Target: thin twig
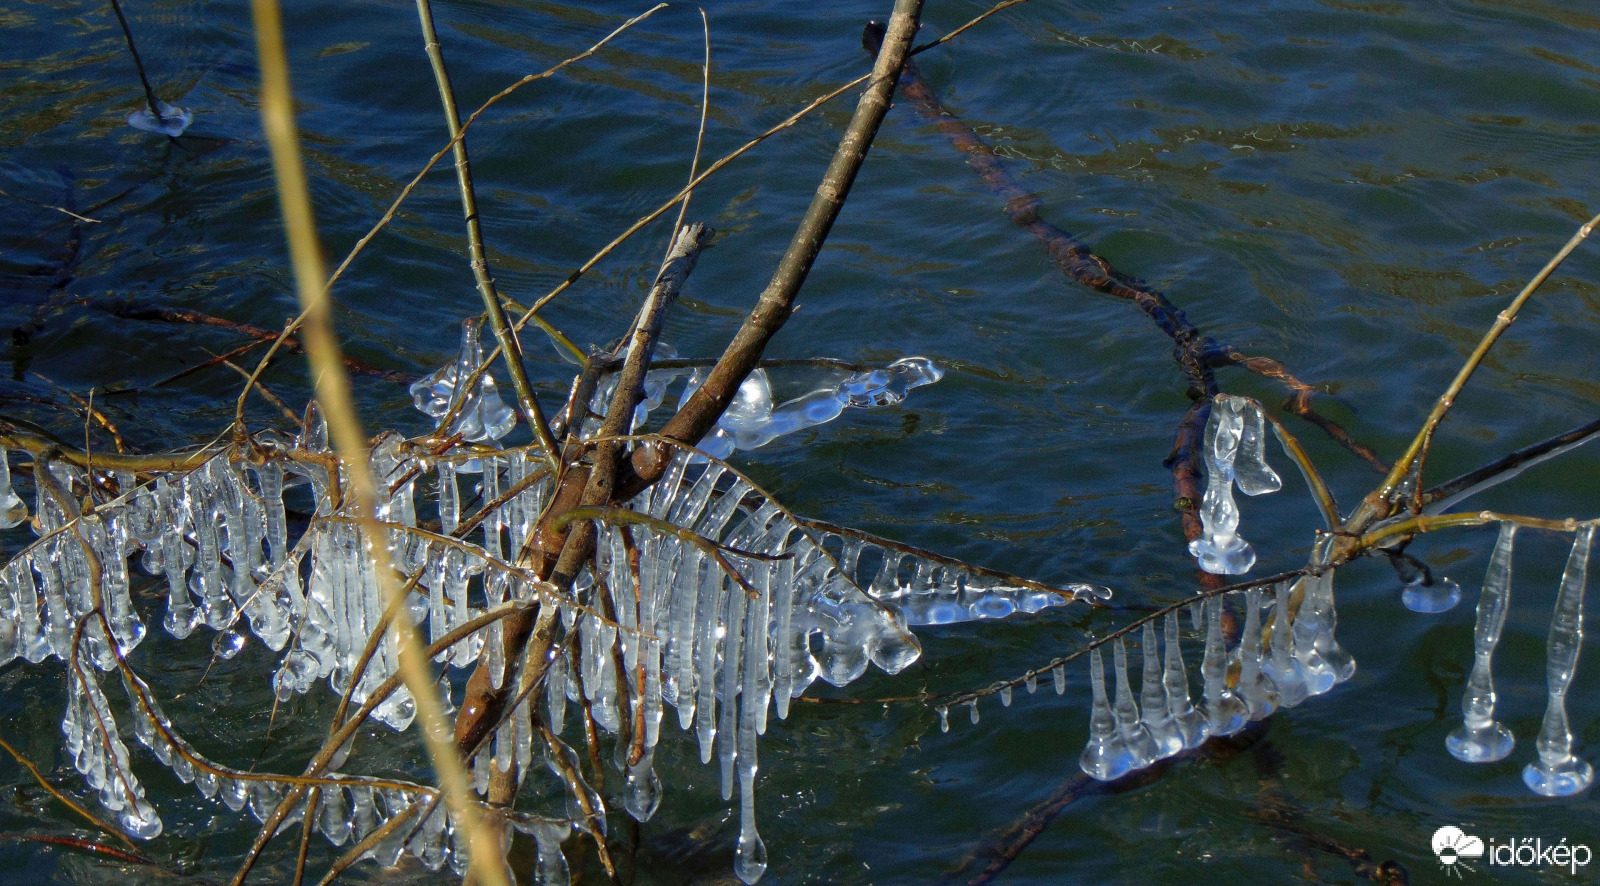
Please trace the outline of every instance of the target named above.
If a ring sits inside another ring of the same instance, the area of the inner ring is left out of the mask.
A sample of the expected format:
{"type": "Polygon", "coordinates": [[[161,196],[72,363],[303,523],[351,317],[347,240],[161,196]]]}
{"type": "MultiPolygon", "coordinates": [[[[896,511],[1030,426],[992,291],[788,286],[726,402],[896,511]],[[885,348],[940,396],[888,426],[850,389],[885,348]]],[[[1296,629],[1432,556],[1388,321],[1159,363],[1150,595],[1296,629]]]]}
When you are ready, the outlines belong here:
{"type": "MultiPolygon", "coordinates": [[[[870,82],[814,196],[772,278],[753,309],[703,383],[661,430],[662,436],[695,444],[718,420],[761,357],[768,342],[781,329],[793,309],[794,301],[844,204],[888,108],[920,18],[922,0],[897,0],[884,43],[873,68],[870,82]]],[[[655,480],[667,463],[653,447],[635,451],[631,465],[642,481],[655,480]]]]}
{"type": "Polygon", "coordinates": [[[158,122],[164,122],[165,118],[159,108],[160,103],[150,83],[126,18],[118,0],[109,0],[124,35],[127,47],[134,62],[143,88],[149,110],[158,122]]]}
{"type": "MultiPolygon", "coordinates": [[[[1496,341],[1515,320],[1521,309],[1546,280],[1593,231],[1600,220],[1598,215],[1581,226],[1557,252],[1496,317],[1495,321],[1468,357],[1447,388],[1440,396],[1406,451],[1397,461],[1379,489],[1362,505],[1362,512],[1380,510],[1383,504],[1391,504],[1396,491],[1407,477],[1420,472],[1420,462],[1426,457],[1433,435],[1454,404],[1456,398],[1496,341]]],[[[1419,475],[1413,495],[1421,496],[1419,475]]]]}
{"type": "Polygon", "coordinates": [[[1324,519],[1328,532],[1338,532],[1342,526],[1342,521],[1336,501],[1319,473],[1299,442],[1279,420],[1262,410],[1262,415],[1266,418],[1283,448],[1300,470],[1324,519]]]}
{"type": "MultiPolygon", "coordinates": [[[[481,115],[498,102],[525,85],[551,76],[568,66],[591,56],[612,39],[667,5],[661,3],[644,13],[628,20],[583,52],[537,74],[525,76],[490,98],[463,122],[459,130],[446,145],[437,151],[397,196],[383,215],[354,245],[328,279],[327,285],[330,289],[367,245],[389,224],[401,206],[432,168],[451,151],[457,141],[461,139],[481,115]]],[[[258,378],[283,342],[305,322],[307,315],[305,309],[288,323],[253,371],[251,384],[258,378]]],[[[240,393],[235,418],[242,418],[243,406],[250,384],[240,393]]]]}
{"type": "Polygon", "coordinates": [[[424,45],[440,96],[450,137],[460,199],[466,223],[471,269],[517,399],[522,409],[522,417],[544,449],[544,457],[552,471],[559,470],[558,449],[526,373],[520,342],[509,326],[499,295],[489,269],[467,148],[453,91],[433,20],[430,0],[416,0],[417,11],[424,38],[424,45]]]}
{"type": "Polygon", "coordinates": [[[1529,468],[1590,442],[1600,436],[1600,420],[1596,420],[1556,436],[1508,454],[1487,465],[1428,490],[1421,495],[1425,513],[1436,513],[1472,495],[1514,478],[1529,468]]]}
{"type": "MultiPolygon", "coordinates": [[[[27,758],[4,738],[0,738],[0,746],[31,774],[37,783],[52,796],[100,830],[116,838],[136,853],[139,853],[138,847],[124,831],[92,814],[70,797],[49,783],[34,763],[27,758]]],[[[144,858],[145,863],[149,863],[149,858],[144,858]]]]}
{"type": "MultiPolygon", "coordinates": [[[[312,366],[316,390],[351,488],[352,512],[367,525],[372,563],[385,604],[392,605],[400,590],[392,574],[385,532],[375,522],[375,485],[367,458],[366,439],[361,430],[331,324],[326,282],[293,115],[281,16],[276,0],[251,0],[261,74],[261,114],[272,159],[299,298],[307,313],[304,336],[312,366]]],[[[449,734],[435,680],[414,625],[407,619],[397,619],[390,626],[400,640],[399,669],[415,701],[420,728],[443,792],[471,848],[472,870],[479,882],[493,886],[509,886],[500,837],[486,828],[472,799],[465,769],[447,738],[449,734]]],[[[234,882],[241,882],[248,871],[241,869],[234,882]]]]}

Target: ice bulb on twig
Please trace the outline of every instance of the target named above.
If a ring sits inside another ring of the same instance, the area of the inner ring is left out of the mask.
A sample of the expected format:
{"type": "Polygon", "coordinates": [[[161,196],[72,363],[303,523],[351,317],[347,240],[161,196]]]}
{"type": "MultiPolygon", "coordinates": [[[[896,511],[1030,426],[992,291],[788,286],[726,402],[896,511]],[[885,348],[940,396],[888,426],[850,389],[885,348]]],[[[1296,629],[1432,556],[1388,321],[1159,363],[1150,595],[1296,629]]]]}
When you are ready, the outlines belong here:
{"type": "Polygon", "coordinates": [[[156,108],[160,116],[147,107],[132,112],[126,118],[128,125],[138,130],[160,134],[175,138],[182,135],[193,122],[194,116],[191,110],[174,106],[162,101],[156,101],[156,108]]]}

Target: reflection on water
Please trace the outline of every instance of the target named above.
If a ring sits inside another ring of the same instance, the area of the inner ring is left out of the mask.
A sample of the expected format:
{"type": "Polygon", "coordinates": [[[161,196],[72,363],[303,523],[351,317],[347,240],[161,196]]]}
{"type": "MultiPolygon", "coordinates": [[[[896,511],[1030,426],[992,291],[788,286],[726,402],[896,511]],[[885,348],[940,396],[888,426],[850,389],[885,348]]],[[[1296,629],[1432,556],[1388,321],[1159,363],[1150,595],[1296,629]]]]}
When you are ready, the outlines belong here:
{"type": "MultiPolygon", "coordinates": [[[[919,60],[934,91],[999,151],[1046,218],[1169,295],[1206,334],[1287,364],[1354,435],[1391,459],[1496,312],[1596,205],[1600,19],[1582,2],[1176,4],[1038,1],[1008,11],[919,60]]],[[[892,113],[773,356],[830,356],[879,365],[924,353],[949,374],[900,408],[857,414],[770,444],[746,462],[755,478],[796,510],[1041,579],[1109,584],[1126,604],[1181,598],[1194,587],[1163,462],[1187,400],[1166,336],[1128,304],[1068,283],[933,125],[903,106],[892,113]]],[[[143,96],[110,9],[47,2],[0,10],[1,319],[15,334],[0,410],[81,439],[71,394],[89,395],[137,450],[205,442],[230,420],[239,378],[223,365],[172,378],[279,326],[295,309],[255,107],[253,43],[243,6],[169,0],[128,11],[158,94],[197,116],[178,142],[127,127],[143,96]],[[232,328],[157,320],[177,311],[227,318],[232,328]]],[[[1295,880],[1309,868],[1333,883],[1366,876],[1319,845],[1322,836],[1433,877],[1429,834],[1449,823],[1475,834],[1600,840],[1566,802],[1532,798],[1517,778],[1525,759],[1467,768],[1445,753],[1473,649],[1471,606],[1428,617],[1404,610],[1393,571],[1376,562],[1342,572],[1340,637],[1362,664],[1352,683],[1275,719],[1258,743],[1226,759],[1179,764],[1137,791],[1077,798],[1015,860],[1008,882],[1295,880]]],[[[1001,835],[1072,777],[1088,724],[1088,681],[1074,672],[1065,696],[1039,692],[941,734],[932,710],[802,704],[767,737],[761,812],[775,882],[922,882],[961,865],[983,834],[1001,835]]],[[[525,303],[540,296],[684,181],[699,119],[701,30],[693,7],[671,7],[593,58],[524,89],[484,117],[470,139],[490,258],[501,290],[525,303]]],[[[330,256],[342,256],[446,137],[413,19],[406,8],[314,3],[288,9],[295,82],[321,231],[330,256]]],[[[1600,395],[1600,257],[1587,247],[1546,288],[1494,352],[1442,431],[1428,474],[1438,481],[1593,417],[1600,395]]],[[[412,379],[445,363],[475,302],[452,174],[437,169],[333,290],[350,356],[412,379]]],[[[667,337],[685,356],[715,355],[771,272],[850,112],[846,104],[822,110],[704,184],[690,212],[721,232],[668,321],[667,337]]],[[[859,27],[887,3],[709,7],[714,58],[707,156],[719,156],[866,67],[859,27]]],[[[266,768],[301,760],[330,711],[313,693],[266,729],[271,693],[252,650],[205,671],[201,647],[162,638],[144,667],[153,684],[190,710],[193,740],[266,768]]],[[[457,92],[467,106],[586,47],[644,4],[452,3],[435,9],[457,92]]],[[[1087,630],[1106,632],[1129,615],[1051,610],[1028,621],[928,631],[924,670],[868,680],[860,696],[977,687],[1043,663],[1087,630]]],[[[713,775],[675,735],[657,755],[671,798],[640,836],[641,883],[724,878],[733,841],[713,775]]],[[[1497,658],[1498,717],[1519,736],[1536,736],[1545,695],[1543,641],[1567,543],[1532,532],[1520,545],[1515,594],[1497,658]]],[[[661,225],[626,245],[552,305],[548,316],[579,344],[610,342],[642,298],[665,244],[661,225]]],[[[152,767],[171,833],[155,850],[213,873],[232,869],[250,836],[152,767]]],[[[79,792],[58,752],[62,686],[15,665],[3,672],[5,736],[79,792]]],[[[1581,451],[1482,497],[1481,506],[1542,515],[1594,516],[1600,454],[1581,451]]],[[[1294,482],[1282,495],[1241,504],[1262,572],[1303,562],[1317,515],[1294,482]]],[[[1422,538],[1410,548],[1475,596],[1493,539],[1482,529],[1422,538]]],[[[60,832],[79,825],[13,766],[0,827],[60,832]]],[[[1375,474],[1307,424],[1291,422],[1345,504],[1358,500],[1375,474]]],[[[28,843],[0,847],[19,882],[94,881],[104,871],[28,843]]],[[[359,379],[367,426],[423,431],[402,383],[359,379]]],[[[1600,693],[1591,655],[1567,699],[1581,753],[1600,742],[1600,693]]],[[[530,371],[548,400],[565,392],[568,364],[530,338],[530,371]]],[[[291,405],[309,393],[301,364],[285,360],[264,382],[291,405]]],[[[1276,405],[1282,393],[1262,378],[1222,372],[1223,389],[1276,405]]],[[[929,32],[947,32],[984,8],[968,2],[928,9],[929,32]]],[[[1541,874],[1497,867],[1497,882],[1541,874]]]]}

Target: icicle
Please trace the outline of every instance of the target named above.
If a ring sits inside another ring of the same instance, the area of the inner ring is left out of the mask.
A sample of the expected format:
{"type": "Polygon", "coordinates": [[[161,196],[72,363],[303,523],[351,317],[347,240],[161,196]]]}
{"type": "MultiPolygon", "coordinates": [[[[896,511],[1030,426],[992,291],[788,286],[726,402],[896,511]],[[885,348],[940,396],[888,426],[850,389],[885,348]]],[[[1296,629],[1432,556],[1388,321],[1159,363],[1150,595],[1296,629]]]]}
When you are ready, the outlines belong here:
{"type": "Polygon", "coordinates": [[[437,872],[443,869],[446,862],[446,831],[448,816],[443,802],[435,802],[432,807],[407,844],[409,851],[429,870],[437,872]]]}
{"type": "Polygon", "coordinates": [[[1169,612],[1165,618],[1164,626],[1166,649],[1162,681],[1165,689],[1167,710],[1173,728],[1180,738],[1185,749],[1191,749],[1200,745],[1209,736],[1209,726],[1205,716],[1192,706],[1188,677],[1181,650],[1177,612],[1169,612]]]}
{"type": "Polygon", "coordinates": [[[729,580],[721,670],[721,707],[718,731],[723,738],[719,751],[722,776],[722,798],[727,801],[732,795],[735,762],[742,743],[737,733],[740,724],[739,709],[735,700],[743,685],[743,657],[744,649],[743,634],[747,597],[743,589],[729,580]]]}
{"type": "Polygon", "coordinates": [[[532,766],[534,733],[532,725],[532,708],[535,700],[529,699],[518,705],[514,713],[515,731],[516,762],[521,772],[526,773],[530,771],[532,766]]]}
{"type": "Polygon", "coordinates": [[[692,546],[684,551],[679,568],[674,577],[675,587],[670,598],[665,650],[666,674],[663,683],[663,694],[677,709],[680,729],[688,730],[694,722],[695,699],[698,688],[698,674],[693,662],[697,629],[697,608],[701,578],[702,553],[692,546]]]}
{"type": "Polygon", "coordinates": [[[1594,523],[1578,529],[1560,587],[1547,641],[1547,670],[1548,702],[1537,744],[1538,760],[1524,767],[1523,779],[1530,789],[1543,796],[1570,796],[1587,789],[1593,781],[1594,771],[1591,764],[1571,754],[1573,739],[1565,707],[1566,694],[1574,674],[1582,644],[1583,600],[1586,589],[1588,560],[1595,530],[1594,523]]]}
{"type": "Polygon", "coordinates": [[[698,603],[699,610],[704,614],[696,628],[696,670],[699,680],[695,710],[697,735],[702,763],[710,763],[717,731],[716,686],[716,665],[718,658],[718,630],[721,614],[725,608],[726,578],[715,564],[706,564],[701,581],[698,603]]]}
{"type": "MultiPolygon", "coordinates": [[[[17,594],[12,570],[8,570],[0,574],[0,668],[18,656],[18,621],[17,594]]],[[[30,629],[37,632],[36,626],[30,629]]]]}
{"type": "MultiPolygon", "coordinates": [[[[746,884],[754,883],[763,875],[768,865],[766,848],[758,833],[755,815],[754,783],[758,769],[757,754],[758,721],[763,718],[767,700],[759,688],[768,668],[765,652],[764,634],[767,621],[765,609],[767,595],[763,593],[760,599],[751,602],[746,610],[743,640],[743,676],[741,681],[737,757],[740,792],[740,830],[736,853],[735,874],[746,884]],[[757,631],[763,633],[763,640],[757,641],[757,631]]],[[[729,694],[723,701],[730,708],[734,701],[729,694]]],[[[731,596],[742,599],[745,595],[736,589],[731,596]]]]}
{"type": "Polygon", "coordinates": [[[1503,522],[1489,563],[1477,612],[1474,640],[1474,663],[1462,701],[1463,724],[1446,737],[1447,750],[1458,760],[1475,763],[1494,762],[1508,757],[1514,746],[1514,737],[1509,729],[1494,719],[1496,698],[1491,670],[1493,654],[1506,619],[1511,588],[1512,562],[1516,524],[1503,522]]]}
{"type": "Polygon", "coordinates": [[[1253,588],[1246,592],[1246,617],[1237,654],[1240,666],[1235,692],[1246,708],[1248,718],[1252,720],[1263,719],[1277,709],[1279,703],[1275,686],[1262,670],[1263,653],[1260,620],[1260,592],[1258,588],[1253,588]]]}
{"type": "Polygon", "coordinates": [[[52,596],[50,584],[46,584],[45,610],[41,610],[39,597],[34,580],[33,569],[38,568],[42,576],[49,575],[54,581],[55,569],[46,559],[37,554],[24,558],[18,558],[7,570],[13,586],[17,608],[17,652],[26,661],[37,664],[52,654],[58,654],[65,660],[70,652],[71,641],[68,626],[72,620],[65,612],[65,603],[57,589],[52,596]]]}
{"type": "Polygon", "coordinates": [[[1207,475],[1207,484],[1200,511],[1204,534],[1190,543],[1189,549],[1203,570],[1215,574],[1242,574],[1248,572],[1255,562],[1255,551],[1237,534],[1239,511],[1231,493],[1243,424],[1243,417],[1234,398],[1219,396],[1213,403],[1204,436],[1203,454],[1207,475]]]}
{"type": "Polygon", "coordinates": [[[1279,703],[1284,707],[1293,707],[1304,701],[1309,695],[1304,668],[1296,656],[1294,633],[1289,615],[1290,591],[1288,583],[1280,582],[1275,587],[1276,599],[1273,612],[1274,616],[1270,653],[1261,668],[1271,680],[1276,690],[1279,703]]]}
{"type": "Polygon", "coordinates": [[[1142,682],[1140,702],[1142,714],[1142,723],[1157,748],[1157,757],[1162,758],[1176,754],[1184,748],[1184,740],[1176,724],[1171,717],[1163,680],[1163,667],[1160,658],[1156,632],[1153,622],[1147,622],[1143,625],[1141,650],[1142,668],[1142,682]]]}
{"type": "Polygon", "coordinates": [[[999,697],[1003,707],[1010,707],[1013,697],[1011,685],[1001,686],[999,693],[999,697]]]}
{"type": "Polygon", "coordinates": [[[1202,668],[1205,706],[1210,736],[1223,736],[1235,734],[1248,722],[1248,711],[1245,704],[1225,684],[1227,665],[1221,628],[1222,598],[1213,598],[1205,602],[1207,610],[1207,634],[1202,668]]]}
{"type": "Polygon", "coordinates": [[[947,705],[941,705],[936,708],[939,719],[941,733],[948,733],[950,727],[949,720],[949,710],[947,705]]]}
{"type": "Polygon", "coordinates": [[[448,536],[454,534],[460,520],[460,506],[459,491],[456,479],[456,466],[448,461],[441,460],[437,463],[438,483],[438,508],[441,524],[441,533],[448,536]]]}
{"type": "Polygon", "coordinates": [[[1024,684],[1028,694],[1035,694],[1037,690],[1037,674],[1030,673],[1025,676],[1024,684]]]}
{"type": "Polygon", "coordinates": [[[321,788],[317,824],[324,836],[335,846],[340,846],[350,837],[351,827],[344,788],[338,785],[326,785],[321,788]]]}
{"type": "MultiPolygon", "coordinates": [[[[183,538],[180,509],[161,531],[162,565],[168,585],[168,608],[163,624],[168,633],[179,639],[186,638],[199,623],[200,615],[192,603],[187,575],[189,566],[194,562],[194,556],[183,538]]],[[[163,477],[158,482],[158,491],[168,481],[163,477]]]]}
{"type": "Polygon", "coordinates": [[[570,879],[569,869],[560,845],[570,828],[566,824],[559,825],[539,825],[535,833],[537,852],[537,882],[543,886],[568,886],[570,879]]]}
{"type": "Polygon", "coordinates": [[[1099,647],[1090,651],[1090,670],[1092,697],[1092,706],[1089,743],[1080,757],[1080,765],[1084,772],[1097,780],[1108,781],[1120,777],[1135,768],[1134,756],[1121,736],[1116,718],[1108,701],[1105,684],[1103,659],[1099,647]]]}
{"type": "MultiPolygon", "coordinates": [[[[1313,601],[1311,623],[1313,630],[1308,647],[1315,650],[1316,656],[1305,655],[1301,660],[1308,671],[1308,680],[1316,659],[1321,658],[1333,680],[1328,686],[1349,680],[1354,674],[1357,665],[1352,656],[1338,644],[1336,637],[1337,615],[1333,586],[1335,570],[1327,566],[1333,537],[1330,533],[1319,531],[1313,543],[1311,564],[1321,570],[1320,574],[1306,577],[1306,600],[1313,601]]],[[[1326,677],[1321,675],[1310,688],[1316,689],[1326,677]]],[[[1297,643],[1297,648],[1308,648],[1297,643]]]]}
{"type": "Polygon", "coordinates": [[[1160,749],[1141,721],[1139,708],[1135,700],[1131,689],[1125,641],[1119,637],[1114,648],[1114,669],[1117,686],[1113,712],[1116,719],[1119,733],[1133,757],[1133,768],[1141,768],[1150,764],[1160,755],[1160,749]]]}
{"type": "Polygon", "coordinates": [[[1259,405],[1254,400],[1228,395],[1221,395],[1232,402],[1241,415],[1241,437],[1237,456],[1234,464],[1235,480],[1239,490],[1247,495],[1254,496],[1277,492],[1283,487],[1281,479],[1265,460],[1264,416],[1259,405]]]}
{"type": "Polygon", "coordinates": [[[1058,696],[1064,694],[1066,689],[1066,677],[1064,665],[1056,665],[1052,670],[1052,678],[1055,691],[1058,696]]]}
{"type": "Polygon", "coordinates": [[[563,730],[567,697],[567,683],[568,665],[565,657],[560,649],[552,649],[547,674],[547,702],[546,707],[552,732],[558,734],[563,730]]]}
{"type": "Polygon", "coordinates": [[[1334,669],[1323,657],[1317,646],[1323,614],[1318,611],[1321,604],[1315,589],[1315,577],[1303,576],[1296,579],[1291,586],[1291,599],[1297,590],[1301,598],[1301,604],[1292,624],[1292,631],[1294,635],[1294,655],[1300,665],[1309,695],[1319,695],[1329,691],[1338,680],[1334,669]]]}
{"type": "Polygon", "coordinates": [[[28,516],[27,506],[14,490],[10,473],[8,453],[4,447],[0,447],[0,529],[9,529],[21,524],[28,516]]]}
{"type": "MultiPolygon", "coordinates": [[[[489,512],[482,522],[485,550],[492,559],[503,559],[501,522],[503,513],[498,508],[489,512]]],[[[486,458],[482,460],[483,466],[482,499],[485,505],[498,499],[501,493],[497,459],[486,458]]]]}
{"type": "Polygon", "coordinates": [[[492,765],[490,749],[486,743],[473,758],[472,765],[473,786],[476,793],[486,797],[491,776],[490,768],[492,765]]]}

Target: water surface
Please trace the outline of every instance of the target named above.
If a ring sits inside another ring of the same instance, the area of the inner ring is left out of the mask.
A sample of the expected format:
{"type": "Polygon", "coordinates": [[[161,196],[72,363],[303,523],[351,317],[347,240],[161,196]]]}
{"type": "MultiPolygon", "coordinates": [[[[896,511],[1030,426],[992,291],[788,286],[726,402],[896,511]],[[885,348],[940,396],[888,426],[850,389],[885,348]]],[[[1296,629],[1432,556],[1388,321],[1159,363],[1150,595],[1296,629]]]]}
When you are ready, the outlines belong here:
{"type": "MultiPolygon", "coordinates": [[[[1047,218],[1172,297],[1207,334],[1283,363],[1322,392],[1319,408],[1392,459],[1479,336],[1516,290],[1600,203],[1600,16],[1583,1],[1144,3],[1037,1],[1006,11],[918,61],[944,102],[999,149],[1047,218]]],[[[891,114],[773,355],[879,361],[923,353],[951,370],[900,408],[851,414],[744,457],[746,469],[795,510],[1042,579],[1105,583],[1129,606],[1181,599],[1196,588],[1162,463],[1188,399],[1167,338],[1131,306],[1069,283],[933,126],[903,100],[891,114]]],[[[54,2],[13,3],[0,11],[0,190],[7,223],[0,235],[0,323],[32,332],[11,348],[0,408],[81,439],[69,392],[95,399],[133,447],[150,451],[207,441],[231,419],[238,376],[222,367],[156,384],[247,339],[222,328],[123,319],[96,306],[120,299],[274,329],[296,310],[256,108],[253,39],[241,4],[168,0],[128,8],[158,93],[198,116],[178,144],[125,126],[142,93],[109,8],[54,2]],[[70,208],[99,222],[77,224],[40,204],[70,208]]],[[[1417,883],[1445,877],[1426,844],[1435,827],[1600,845],[1593,799],[1540,800],[1519,781],[1544,709],[1543,639],[1566,547],[1561,538],[1524,533],[1511,616],[1497,661],[1502,718],[1522,740],[1510,761],[1469,768],[1444,753],[1471,655],[1472,609],[1493,533],[1478,529],[1422,538],[1411,549],[1465,585],[1467,603],[1440,617],[1405,612],[1392,571],[1373,561],[1340,572],[1341,638],[1361,664],[1353,683],[1273,720],[1255,749],[1223,760],[1182,763],[1145,788],[1069,804],[1005,871],[1003,882],[1357,882],[1358,869],[1305,834],[1406,866],[1417,883]]],[[[1073,778],[1087,723],[1086,681],[1076,672],[1064,698],[1044,690],[941,733],[934,713],[916,706],[800,705],[763,743],[760,815],[774,883],[916,883],[945,875],[1073,778]]],[[[524,303],[542,294],[685,180],[699,116],[701,28],[693,5],[668,8],[591,59],[524,89],[484,117],[469,139],[490,257],[501,289],[524,303]]],[[[318,220],[329,256],[342,257],[446,136],[411,6],[290,3],[291,62],[318,220]]],[[[1600,255],[1582,249],[1520,317],[1459,402],[1427,466],[1438,481],[1592,418],[1600,404],[1600,255]]],[[[667,339],[684,355],[716,355],[771,273],[849,116],[844,103],[827,107],[706,182],[690,211],[720,231],[668,322],[667,339]]],[[[381,368],[422,376],[451,356],[460,319],[477,310],[453,176],[441,167],[333,291],[348,353],[381,368]]],[[[710,4],[713,62],[707,156],[720,156],[867,67],[859,28],[889,3],[710,4]]],[[[269,692],[253,653],[206,671],[205,641],[150,637],[145,673],[186,708],[196,744],[237,747],[236,763],[287,766],[313,748],[329,700],[315,693],[289,707],[264,742],[269,692]]],[[[579,51],[645,5],[450,1],[434,11],[463,106],[579,51]]],[[[875,675],[842,694],[859,697],[972,688],[1022,672],[1131,617],[1057,610],[1025,621],[926,630],[924,661],[896,678],[875,675]]],[[[686,737],[671,734],[657,756],[669,794],[638,835],[640,883],[728,880],[735,825],[686,737]]],[[[628,243],[549,308],[548,317],[581,344],[610,342],[641,301],[667,238],[663,222],[628,243]]],[[[252,832],[146,760],[139,764],[169,823],[152,853],[211,878],[232,871],[252,832]]],[[[84,788],[60,753],[58,669],[6,668],[2,734],[76,793],[84,788]]],[[[1600,497],[1600,449],[1537,468],[1481,504],[1541,516],[1593,516],[1600,497]]],[[[1258,546],[1261,574],[1302,563],[1318,518],[1300,483],[1244,505],[1243,533],[1258,546]]],[[[26,843],[0,845],[11,883],[107,880],[105,864],[26,843]]],[[[67,834],[79,824],[8,762],[0,828],[67,834]]],[[[1288,419],[1344,503],[1355,502],[1378,477],[1310,425],[1288,419]]],[[[401,384],[357,380],[367,427],[424,430],[401,384]]],[[[1600,745],[1600,654],[1582,661],[1568,704],[1581,747],[1600,745]]],[[[529,338],[530,370],[548,404],[563,395],[571,371],[554,350],[529,338]]],[[[288,360],[264,381],[291,405],[309,396],[303,367],[288,360]]],[[[986,7],[941,1],[925,11],[930,35],[952,30],[986,7]]],[[[1228,370],[1222,388],[1277,406],[1284,393],[1271,381],[1228,370]]],[[[1566,873],[1500,868],[1469,874],[1505,882],[1567,882],[1566,873]]]]}

